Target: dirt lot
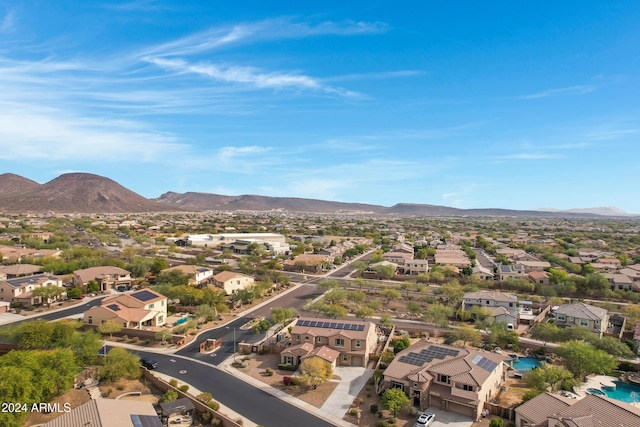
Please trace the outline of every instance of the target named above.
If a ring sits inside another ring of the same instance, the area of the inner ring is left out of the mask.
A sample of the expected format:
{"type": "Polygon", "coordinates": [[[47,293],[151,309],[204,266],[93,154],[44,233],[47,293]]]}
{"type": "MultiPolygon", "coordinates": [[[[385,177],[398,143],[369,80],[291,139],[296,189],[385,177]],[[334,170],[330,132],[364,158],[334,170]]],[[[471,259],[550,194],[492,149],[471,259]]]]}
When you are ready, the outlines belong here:
{"type": "MultiPolygon", "coordinates": [[[[89,401],[90,399],[88,392],[84,389],[73,389],[68,392],[52,400],[51,403],[58,403],[60,408],[64,408],[64,403],[69,403],[72,409],[77,407],[89,401]]],[[[48,422],[61,415],[60,413],[51,413],[47,414],[45,413],[31,412],[27,418],[25,426],[30,426],[37,425],[48,422]]]]}
{"type": "Polygon", "coordinates": [[[278,369],[279,355],[275,354],[266,354],[264,355],[257,355],[252,359],[249,367],[241,369],[241,371],[260,381],[299,399],[318,408],[320,408],[336,387],[340,378],[336,376],[331,380],[319,386],[316,390],[311,390],[305,387],[293,386],[284,386],[283,379],[284,376],[291,376],[293,372],[278,369]],[[265,370],[270,367],[275,370],[274,376],[267,376],[265,370]]]}

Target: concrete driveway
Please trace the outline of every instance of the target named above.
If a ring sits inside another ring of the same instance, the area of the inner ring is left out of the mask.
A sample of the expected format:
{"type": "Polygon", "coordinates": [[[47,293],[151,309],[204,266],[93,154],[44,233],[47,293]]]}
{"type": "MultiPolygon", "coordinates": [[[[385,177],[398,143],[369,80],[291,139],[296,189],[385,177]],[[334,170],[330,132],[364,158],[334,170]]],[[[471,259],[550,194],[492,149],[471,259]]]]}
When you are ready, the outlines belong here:
{"type": "Polygon", "coordinates": [[[473,422],[471,418],[454,412],[448,411],[444,411],[438,408],[434,407],[429,407],[426,411],[434,413],[436,416],[434,421],[431,427],[470,427],[473,422]]]}
{"type": "Polygon", "coordinates": [[[321,408],[321,410],[330,414],[340,419],[344,416],[357,396],[373,373],[373,369],[367,369],[360,367],[336,367],[333,373],[341,378],[340,382],[333,392],[325,402],[321,408]]]}

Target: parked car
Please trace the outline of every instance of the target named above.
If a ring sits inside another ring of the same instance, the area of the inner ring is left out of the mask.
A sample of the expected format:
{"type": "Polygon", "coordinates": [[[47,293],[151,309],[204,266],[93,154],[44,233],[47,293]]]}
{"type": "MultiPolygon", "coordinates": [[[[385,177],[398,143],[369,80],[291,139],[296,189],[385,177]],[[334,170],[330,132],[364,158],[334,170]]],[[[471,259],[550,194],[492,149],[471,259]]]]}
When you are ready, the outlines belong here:
{"type": "Polygon", "coordinates": [[[140,359],[140,365],[148,369],[155,369],[159,363],[155,360],[150,358],[144,357],[140,359]]]}
{"type": "Polygon", "coordinates": [[[431,426],[435,418],[435,414],[430,412],[423,412],[418,418],[415,423],[413,427],[427,427],[431,426]]]}

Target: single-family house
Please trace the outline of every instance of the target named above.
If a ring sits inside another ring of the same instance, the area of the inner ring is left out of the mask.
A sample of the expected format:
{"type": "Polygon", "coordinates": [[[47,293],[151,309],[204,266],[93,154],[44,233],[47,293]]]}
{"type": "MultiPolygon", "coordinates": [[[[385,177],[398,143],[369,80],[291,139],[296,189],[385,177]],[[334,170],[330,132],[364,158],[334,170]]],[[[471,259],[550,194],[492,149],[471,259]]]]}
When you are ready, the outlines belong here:
{"type": "Polygon", "coordinates": [[[597,395],[590,394],[579,400],[570,399],[545,392],[515,408],[515,423],[516,427],[620,427],[640,426],[640,409],[624,402],[597,395]]]}
{"type": "Polygon", "coordinates": [[[543,271],[546,269],[551,267],[550,263],[546,261],[534,260],[529,261],[525,260],[519,260],[516,265],[521,265],[524,270],[525,274],[534,271],[543,271]]]}
{"type": "Polygon", "coordinates": [[[84,323],[91,325],[99,325],[109,320],[115,321],[122,324],[123,328],[142,329],[145,327],[157,327],[165,324],[167,317],[167,297],[149,289],[143,289],[132,293],[119,294],[108,297],[101,301],[101,305],[93,307],[84,312],[84,323]]]}
{"type": "Polygon", "coordinates": [[[498,307],[503,307],[507,309],[511,315],[517,318],[518,314],[517,305],[517,295],[494,291],[482,290],[481,291],[465,293],[462,298],[462,304],[461,306],[462,310],[469,310],[474,306],[480,306],[485,308],[498,307]]]}
{"type": "Polygon", "coordinates": [[[208,284],[212,279],[214,274],[213,270],[207,267],[198,266],[194,265],[178,265],[165,269],[161,271],[164,272],[178,271],[189,276],[190,278],[189,283],[196,286],[200,286],[208,284]]]}
{"type": "Polygon", "coordinates": [[[485,402],[493,398],[500,390],[505,378],[506,366],[504,362],[506,357],[488,351],[463,348],[422,340],[399,352],[384,372],[384,384],[389,388],[397,388],[403,390],[410,398],[413,405],[422,409],[432,406],[448,411],[464,414],[475,420],[479,419],[485,402]]]}
{"type": "Polygon", "coordinates": [[[33,295],[33,290],[42,287],[53,286],[57,286],[64,289],[62,280],[58,276],[47,274],[36,274],[34,275],[24,276],[0,281],[0,300],[4,301],[21,303],[22,305],[29,306],[44,303],[50,303],[60,298],[66,298],[66,292],[64,292],[57,298],[47,301],[43,301],[41,297],[33,295]]]}
{"type": "Polygon", "coordinates": [[[497,274],[500,281],[504,281],[511,278],[526,278],[527,274],[523,265],[518,264],[514,265],[500,264],[498,266],[497,274]]]}
{"type": "Polygon", "coordinates": [[[543,271],[530,271],[528,274],[529,279],[534,283],[536,284],[543,285],[549,285],[549,278],[547,273],[543,271]]]}
{"type": "Polygon", "coordinates": [[[635,288],[633,280],[625,274],[613,273],[608,273],[603,275],[610,283],[611,290],[634,290],[635,288]]]}
{"type": "Polygon", "coordinates": [[[429,263],[427,259],[410,259],[405,261],[401,268],[403,269],[404,274],[412,275],[416,275],[429,272],[429,263]]]}
{"type": "Polygon", "coordinates": [[[297,256],[293,259],[284,260],[283,267],[285,271],[296,271],[304,273],[318,273],[325,267],[331,265],[334,258],[328,255],[312,254],[304,254],[297,256]]]}
{"type": "Polygon", "coordinates": [[[395,252],[403,252],[414,255],[414,248],[412,244],[408,242],[402,242],[393,246],[392,251],[395,252]]]}
{"type": "Polygon", "coordinates": [[[281,353],[281,363],[296,366],[301,360],[311,355],[331,358],[335,353],[328,351],[315,350],[323,346],[336,352],[339,356],[335,363],[341,366],[357,366],[364,367],[368,364],[370,355],[374,352],[378,338],[374,323],[352,320],[345,320],[310,318],[298,318],[291,331],[291,347],[281,353]],[[302,344],[313,344],[313,350],[308,346],[302,344]]]}
{"type": "Polygon", "coordinates": [[[27,264],[13,264],[11,265],[0,266],[0,275],[4,275],[8,279],[25,276],[31,275],[42,272],[43,267],[39,265],[27,264]]]}
{"type": "Polygon", "coordinates": [[[251,285],[255,282],[254,278],[250,276],[230,271],[223,271],[212,277],[214,287],[215,286],[224,289],[227,295],[231,295],[233,293],[238,290],[243,289],[251,285]]]}
{"type": "Polygon", "coordinates": [[[479,263],[477,263],[472,269],[472,276],[484,281],[490,281],[494,280],[494,273],[492,269],[484,267],[479,263]]]}
{"type": "Polygon", "coordinates": [[[85,403],[61,415],[46,423],[41,425],[42,427],[137,427],[141,426],[148,427],[162,427],[163,424],[159,418],[154,407],[150,402],[142,401],[106,399],[92,399],[85,403]]]}
{"type": "Polygon", "coordinates": [[[113,266],[98,266],[74,271],[73,284],[78,287],[85,286],[91,281],[95,281],[99,286],[101,291],[105,291],[109,289],[125,290],[131,288],[131,284],[132,280],[130,272],[121,268],[113,266]]]}
{"type": "Polygon", "coordinates": [[[580,302],[560,305],[555,312],[556,320],[555,324],[559,326],[580,326],[585,327],[601,336],[607,330],[609,315],[606,309],[601,308],[580,302]]]}
{"type": "Polygon", "coordinates": [[[413,260],[414,256],[413,252],[409,253],[402,251],[393,251],[382,254],[384,260],[397,263],[402,263],[408,260],[413,260]]]}

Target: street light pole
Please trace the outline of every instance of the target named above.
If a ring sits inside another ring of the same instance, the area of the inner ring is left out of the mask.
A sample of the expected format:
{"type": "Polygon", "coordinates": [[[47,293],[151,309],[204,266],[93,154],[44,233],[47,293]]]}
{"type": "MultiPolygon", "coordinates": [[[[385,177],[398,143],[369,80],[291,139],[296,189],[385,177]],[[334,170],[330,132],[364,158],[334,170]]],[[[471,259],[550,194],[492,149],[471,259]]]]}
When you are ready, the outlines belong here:
{"type": "MultiPolygon", "coordinates": [[[[234,325],[233,330],[233,356],[234,364],[236,361],[236,329],[234,325]]],[[[224,328],[229,329],[230,329],[229,325],[224,328]]]]}

